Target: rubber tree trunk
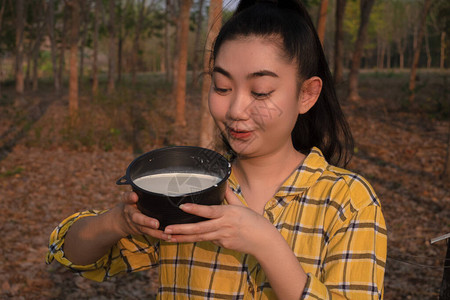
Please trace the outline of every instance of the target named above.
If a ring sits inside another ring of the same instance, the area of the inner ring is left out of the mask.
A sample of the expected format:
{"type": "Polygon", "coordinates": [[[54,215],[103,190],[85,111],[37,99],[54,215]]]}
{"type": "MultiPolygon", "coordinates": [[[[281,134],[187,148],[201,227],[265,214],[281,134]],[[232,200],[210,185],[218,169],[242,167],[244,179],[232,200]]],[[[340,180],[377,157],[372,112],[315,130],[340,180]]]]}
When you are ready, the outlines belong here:
{"type": "MultiPolygon", "coordinates": [[[[447,152],[446,163],[444,167],[443,177],[447,179],[448,180],[450,180],[450,122],[449,122],[447,146],[447,152]]],[[[449,280],[450,278],[450,273],[449,275],[449,280]]],[[[449,288],[450,290],[450,287],[449,288]]]]}
{"type": "Polygon", "coordinates": [[[24,22],[24,0],[16,0],[16,52],[15,75],[15,90],[17,98],[16,97],[17,102],[21,102],[24,91],[24,85],[23,62],[23,57],[24,49],[23,44],[24,22]]]}
{"type": "Polygon", "coordinates": [[[108,94],[112,94],[115,90],[116,70],[116,45],[115,38],[116,40],[115,19],[115,14],[116,0],[109,0],[109,23],[108,27],[109,31],[109,44],[108,67],[108,81],[107,90],[108,94]]]}
{"type": "Polygon", "coordinates": [[[66,43],[67,37],[66,39],[67,24],[68,14],[66,6],[64,7],[63,18],[63,28],[61,36],[61,44],[59,57],[58,76],[58,80],[60,83],[62,88],[63,80],[63,73],[65,66],[65,55],[66,43]]]}
{"type": "Polygon", "coordinates": [[[357,39],[356,41],[351,63],[351,67],[349,75],[349,100],[359,100],[358,83],[359,72],[363,50],[366,38],[370,15],[375,0],[360,0],[360,22],[357,39]]]}
{"type": "Polygon", "coordinates": [[[80,5],[82,20],[82,29],[80,34],[79,57],[79,77],[78,81],[81,89],[84,75],[84,54],[86,42],[88,34],[89,17],[90,9],[90,2],[89,2],[85,0],[80,0],[80,5]]]}
{"type": "Polygon", "coordinates": [[[185,109],[186,85],[188,46],[189,21],[190,19],[190,10],[192,3],[190,0],[185,0],[181,2],[180,13],[180,28],[179,41],[178,43],[179,47],[179,51],[177,69],[177,75],[175,95],[176,103],[176,114],[175,121],[176,125],[182,126],[186,126],[185,109]]]}
{"type": "MultiPolygon", "coordinates": [[[[41,38],[42,38],[40,33],[38,33],[38,36],[35,42],[35,44],[33,48],[32,57],[33,62],[32,79],[32,90],[37,92],[38,88],[38,72],[39,58],[41,42],[41,38]]],[[[43,31],[38,31],[41,32],[43,31]]]]}
{"type": "Polygon", "coordinates": [[[98,77],[98,45],[99,27],[100,7],[101,3],[99,2],[102,0],[95,0],[94,22],[93,43],[93,55],[92,76],[92,93],[94,96],[98,94],[98,84],[99,86],[98,77]]]}
{"type": "Polygon", "coordinates": [[[141,0],[138,16],[138,20],[135,29],[135,33],[133,41],[132,60],[132,83],[134,87],[136,84],[136,76],[138,61],[138,55],[140,46],[139,44],[141,31],[144,18],[144,13],[146,5],[146,0],[141,0]]]}
{"type": "MultiPolygon", "coordinates": [[[[6,4],[6,0],[1,1],[2,5],[0,9],[0,32],[1,32],[3,16],[5,10],[6,4]]],[[[0,74],[2,74],[2,65],[1,56],[0,59],[0,74]]],[[[2,77],[0,75],[0,97],[1,95],[1,81],[2,77]]]]}
{"type": "Polygon", "coordinates": [[[55,37],[55,33],[54,10],[54,0],[49,0],[48,4],[47,13],[47,27],[48,35],[50,42],[52,69],[53,74],[54,88],[56,93],[60,93],[59,92],[61,84],[59,80],[57,68],[57,53],[55,37]]]}
{"type": "Polygon", "coordinates": [[[172,5],[170,0],[166,0],[166,11],[165,11],[167,18],[165,23],[164,32],[164,61],[166,73],[166,81],[170,83],[173,79],[172,57],[171,52],[170,33],[171,23],[170,21],[171,17],[172,5]]]}
{"type": "Polygon", "coordinates": [[[440,41],[441,45],[440,54],[440,69],[444,69],[445,65],[445,55],[446,41],[445,43],[446,37],[446,32],[444,31],[441,32],[441,37],[440,41]]]}
{"type": "Polygon", "coordinates": [[[425,26],[425,44],[427,60],[427,68],[431,68],[432,58],[430,48],[429,41],[429,37],[428,33],[427,26],[425,26]]]}
{"type": "Polygon", "coordinates": [[[1,3],[0,14],[0,31],[1,33],[2,26],[2,22],[4,13],[6,6],[6,4],[7,0],[3,0],[1,3]]]}
{"type": "Polygon", "coordinates": [[[345,12],[346,0],[337,0],[336,3],[335,27],[335,35],[334,58],[334,83],[337,84],[341,83],[343,80],[343,35],[344,37],[343,28],[343,20],[345,12]]]}
{"type": "Polygon", "coordinates": [[[79,106],[78,91],[78,42],[79,38],[80,16],[80,0],[73,0],[66,3],[70,7],[71,13],[70,40],[70,57],[69,64],[70,68],[69,85],[69,112],[71,119],[73,125],[76,120],[79,106]]]}
{"type": "Polygon", "coordinates": [[[443,277],[440,290],[439,299],[440,300],[446,300],[450,299],[450,241],[447,241],[447,247],[446,256],[444,264],[444,268],[443,277]]]}
{"type": "Polygon", "coordinates": [[[199,6],[198,13],[196,21],[196,30],[194,46],[195,48],[193,60],[192,65],[192,84],[194,85],[197,83],[198,79],[198,73],[200,66],[199,67],[200,55],[203,44],[202,46],[201,41],[202,26],[203,20],[203,12],[202,14],[203,8],[204,0],[200,0],[199,2],[199,6]]]}
{"type": "Polygon", "coordinates": [[[329,0],[321,0],[317,24],[317,32],[322,45],[324,44],[324,40],[325,34],[327,15],[328,5],[329,0]]]}
{"type": "Polygon", "coordinates": [[[171,63],[172,71],[172,76],[171,80],[173,88],[172,94],[175,99],[176,95],[176,88],[178,85],[178,81],[177,83],[178,77],[179,63],[181,36],[182,19],[180,15],[181,4],[182,0],[173,0],[172,14],[173,18],[172,19],[173,24],[175,24],[175,29],[174,40],[173,42],[174,46],[171,53],[172,57],[171,63]]]}
{"type": "Polygon", "coordinates": [[[417,69],[419,61],[420,52],[422,44],[422,40],[424,35],[425,30],[426,18],[431,5],[432,0],[425,0],[422,11],[419,25],[418,32],[417,41],[415,45],[414,52],[413,60],[411,70],[409,82],[409,93],[410,91],[409,99],[410,104],[414,101],[415,95],[416,79],[417,69]]]}
{"type": "MultiPolygon", "coordinates": [[[[214,123],[209,110],[208,99],[211,82],[211,76],[205,75],[202,82],[201,115],[201,126],[200,139],[199,143],[201,147],[214,149],[214,123]]],[[[222,23],[222,0],[211,0],[209,9],[208,26],[208,33],[206,43],[206,48],[204,52],[204,63],[203,61],[204,74],[208,74],[213,42],[218,34],[222,23]]]]}

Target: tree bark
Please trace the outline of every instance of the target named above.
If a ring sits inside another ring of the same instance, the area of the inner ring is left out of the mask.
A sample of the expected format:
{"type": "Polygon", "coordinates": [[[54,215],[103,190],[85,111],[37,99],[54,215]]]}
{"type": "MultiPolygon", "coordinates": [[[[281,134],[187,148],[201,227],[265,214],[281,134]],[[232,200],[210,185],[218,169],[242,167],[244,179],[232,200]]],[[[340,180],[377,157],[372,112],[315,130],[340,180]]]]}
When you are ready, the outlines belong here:
{"type": "Polygon", "coordinates": [[[171,22],[171,2],[170,0],[166,0],[166,23],[164,29],[164,58],[166,73],[166,81],[168,82],[172,81],[173,77],[172,59],[171,52],[170,34],[171,22]]]}
{"type": "Polygon", "coordinates": [[[425,45],[427,60],[427,68],[431,68],[432,58],[430,51],[429,38],[427,26],[425,24],[425,45]]]}
{"type": "Polygon", "coordinates": [[[417,70],[419,59],[422,41],[424,35],[426,19],[429,10],[431,5],[431,0],[425,0],[422,11],[418,32],[417,40],[416,45],[414,49],[414,53],[409,82],[409,91],[410,93],[409,98],[409,102],[412,103],[415,97],[416,77],[417,70]]]}
{"type": "Polygon", "coordinates": [[[360,65],[367,33],[367,31],[370,15],[374,2],[374,0],[360,0],[360,23],[358,31],[358,35],[357,39],[355,43],[355,49],[353,53],[350,72],[349,75],[349,100],[359,100],[358,85],[358,81],[360,65]]]}
{"type": "Polygon", "coordinates": [[[21,102],[24,91],[24,85],[23,62],[23,56],[24,50],[23,45],[24,23],[24,0],[16,0],[16,53],[15,76],[15,91],[17,95],[17,99],[16,103],[21,102]]]}
{"type": "Polygon", "coordinates": [[[118,36],[117,55],[117,83],[120,87],[120,85],[122,81],[122,60],[123,44],[124,38],[120,33],[118,36]]]}
{"type": "Polygon", "coordinates": [[[448,133],[447,148],[447,152],[446,163],[444,167],[443,178],[450,180],[450,121],[449,124],[448,133]]]}
{"type": "Polygon", "coordinates": [[[2,3],[2,5],[0,9],[0,31],[1,33],[2,24],[3,16],[6,6],[6,1],[8,0],[3,0],[2,3]]]}
{"type": "Polygon", "coordinates": [[[65,68],[65,59],[66,39],[67,23],[68,15],[67,17],[68,12],[66,7],[64,7],[63,18],[63,29],[61,35],[61,43],[59,59],[58,78],[58,80],[62,87],[63,81],[63,72],[65,68]]]}
{"type": "Polygon", "coordinates": [[[42,39],[41,33],[44,30],[39,30],[38,36],[35,42],[32,53],[33,66],[32,75],[32,91],[37,91],[38,89],[38,72],[39,58],[41,42],[41,37],[42,39]]]}
{"type": "MultiPolygon", "coordinates": [[[[178,85],[177,81],[178,79],[179,59],[180,53],[179,49],[181,48],[180,41],[181,43],[181,34],[182,20],[180,17],[180,12],[181,4],[182,0],[174,0],[172,9],[173,15],[173,23],[176,24],[174,47],[173,48],[171,64],[172,63],[171,69],[172,67],[172,81],[174,89],[173,95],[176,97],[176,88],[178,85]]],[[[185,1],[191,1],[187,0],[185,1]]]]}
{"type": "Polygon", "coordinates": [[[180,13],[180,28],[179,41],[178,43],[179,47],[179,51],[177,69],[177,75],[175,95],[176,103],[176,114],[175,123],[180,126],[186,126],[185,111],[186,83],[187,66],[188,46],[189,21],[190,19],[190,8],[193,3],[189,0],[185,0],[181,2],[180,13]]]}
{"type": "Polygon", "coordinates": [[[206,43],[206,48],[204,52],[204,60],[203,64],[204,74],[210,74],[203,76],[202,86],[201,111],[201,129],[199,145],[202,147],[214,149],[214,123],[210,113],[208,104],[209,92],[211,85],[210,65],[209,65],[211,57],[213,43],[220,30],[222,22],[222,0],[211,0],[209,9],[208,26],[208,33],[206,43]]]}
{"type": "Polygon", "coordinates": [[[60,83],[57,70],[57,53],[55,37],[54,26],[55,26],[54,21],[54,0],[49,0],[48,6],[47,11],[48,9],[47,18],[48,18],[47,23],[47,29],[50,42],[51,52],[52,69],[53,75],[54,84],[55,92],[59,94],[60,87],[60,83]]]}
{"type": "Polygon", "coordinates": [[[123,31],[123,23],[124,25],[123,16],[124,10],[126,11],[127,10],[127,6],[130,5],[130,0],[125,1],[125,6],[123,9],[122,5],[122,1],[120,1],[117,7],[118,7],[118,12],[116,16],[116,26],[118,30],[117,35],[117,40],[118,38],[117,45],[117,79],[116,84],[120,84],[122,81],[122,61],[123,45],[125,38],[123,31]]]}
{"type": "Polygon", "coordinates": [[[376,59],[376,63],[377,69],[381,69],[382,67],[382,48],[380,35],[378,33],[377,38],[377,42],[376,59]]]}
{"type": "Polygon", "coordinates": [[[88,29],[89,19],[90,6],[90,2],[85,0],[80,0],[80,9],[82,18],[82,22],[81,39],[79,47],[79,77],[78,81],[81,88],[82,84],[84,75],[84,52],[85,48],[88,29]]]}
{"type": "Polygon", "coordinates": [[[95,0],[94,24],[93,43],[93,56],[92,77],[92,93],[94,96],[98,94],[98,84],[99,86],[98,77],[98,44],[99,28],[100,6],[100,1],[102,0],[95,0]]]}
{"type": "Polygon", "coordinates": [[[78,101],[78,45],[79,36],[80,16],[80,0],[72,0],[66,4],[70,7],[71,12],[70,49],[70,68],[69,91],[69,114],[73,125],[76,120],[79,105],[78,101]]]}
{"type": "Polygon", "coordinates": [[[192,84],[194,85],[197,83],[198,79],[198,75],[200,56],[202,45],[200,44],[201,38],[202,27],[203,19],[203,12],[202,14],[203,8],[204,0],[200,0],[199,2],[199,6],[198,15],[196,21],[196,27],[197,25],[196,32],[194,46],[195,48],[192,66],[192,84]]]}
{"type": "MultiPolygon", "coordinates": [[[[3,0],[2,3],[2,5],[0,9],[0,32],[1,32],[3,16],[5,10],[6,4],[6,0],[3,0]]],[[[0,97],[1,95],[1,90],[2,72],[2,65],[1,56],[0,59],[0,97]]]]}
{"type": "Polygon", "coordinates": [[[33,46],[32,53],[33,68],[32,71],[32,90],[37,92],[38,88],[38,70],[39,62],[40,48],[42,41],[43,34],[46,26],[46,21],[43,3],[37,1],[35,9],[36,16],[36,38],[33,46]]]}
{"type": "Polygon", "coordinates": [[[29,89],[30,83],[30,78],[31,64],[33,48],[33,41],[30,39],[28,42],[28,47],[23,47],[27,50],[24,51],[24,54],[26,58],[26,69],[24,83],[24,89],[29,89]],[[26,56],[25,54],[26,52],[26,56]]]}
{"type": "Polygon", "coordinates": [[[319,12],[318,16],[317,27],[317,32],[322,45],[324,44],[325,31],[326,27],[326,23],[328,6],[328,0],[321,0],[319,12]]]}
{"type": "Polygon", "coordinates": [[[138,55],[140,46],[139,43],[142,26],[143,21],[144,17],[144,13],[146,5],[146,0],[141,0],[141,4],[139,10],[138,21],[135,28],[135,33],[133,42],[132,61],[132,85],[135,86],[136,84],[136,76],[138,61],[138,55]]]}
{"type": "Polygon", "coordinates": [[[389,42],[387,45],[387,53],[386,57],[387,55],[386,64],[386,68],[389,69],[391,68],[391,46],[389,42]]]}
{"type": "Polygon", "coordinates": [[[444,31],[441,32],[440,47],[440,68],[441,70],[445,68],[445,55],[446,41],[445,43],[446,37],[446,32],[444,31]]]}
{"type": "Polygon", "coordinates": [[[346,0],[337,0],[336,3],[335,31],[335,36],[334,59],[334,83],[337,84],[341,83],[343,80],[343,20],[345,12],[346,0]]]}
{"type": "Polygon", "coordinates": [[[115,43],[116,36],[115,31],[116,33],[115,26],[115,12],[116,0],[110,0],[109,3],[109,45],[108,68],[108,84],[107,88],[108,94],[112,94],[115,90],[116,70],[116,41],[115,43]]]}
{"type": "Polygon", "coordinates": [[[404,46],[401,50],[400,48],[398,49],[399,53],[399,67],[400,69],[404,69],[404,59],[405,61],[404,56],[405,58],[404,51],[405,53],[404,48],[404,46]]]}

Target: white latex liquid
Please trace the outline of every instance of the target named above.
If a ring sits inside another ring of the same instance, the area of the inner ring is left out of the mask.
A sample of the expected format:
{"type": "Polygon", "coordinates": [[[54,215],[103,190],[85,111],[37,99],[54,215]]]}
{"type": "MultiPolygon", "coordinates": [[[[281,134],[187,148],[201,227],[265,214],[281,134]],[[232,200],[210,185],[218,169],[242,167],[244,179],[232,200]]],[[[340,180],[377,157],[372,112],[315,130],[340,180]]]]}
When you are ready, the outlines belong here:
{"type": "Polygon", "coordinates": [[[134,180],[134,183],[141,188],[145,190],[169,196],[178,196],[206,189],[219,183],[221,179],[218,177],[211,175],[191,173],[163,173],[161,174],[154,174],[141,177],[134,180]]]}

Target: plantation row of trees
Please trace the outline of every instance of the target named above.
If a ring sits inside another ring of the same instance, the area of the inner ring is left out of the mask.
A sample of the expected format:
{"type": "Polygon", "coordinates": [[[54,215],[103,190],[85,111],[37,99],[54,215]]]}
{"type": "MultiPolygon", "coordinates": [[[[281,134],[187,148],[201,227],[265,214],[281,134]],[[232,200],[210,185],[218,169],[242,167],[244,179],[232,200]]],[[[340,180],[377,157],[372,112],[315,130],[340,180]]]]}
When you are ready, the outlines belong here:
{"type": "MultiPolygon", "coordinates": [[[[207,109],[207,93],[210,82],[209,77],[200,75],[208,66],[211,45],[223,21],[230,17],[238,0],[42,0],[0,0],[0,99],[2,85],[6,81],[15,82],[16,101],[26,105],[23,95],[25,90],[38,90],[40,78],[51,78],[56,93],[61,94],[68,81],[69,114],[76,120],[79,106],[78,94],[81,86],[89,86],[93,95],[105,92],[109,94],[114,92],[117,85],[125,83],[132,88],[136,85],[138,72],[160,72],[173,87],[173,97],[176,102],[175,125],[185,125],[185,103],[187,74],[190,70],[193,85],[202,77],[202,114],[201,147],[210,145],[212,138],[212,122],[207,109]],[[99,81],[107,83],[99,86],[99,81]]],[[[448,65],[450,25],[450,0],[303,0],[312,15],[329,61],[336,83],[348,83],[349,100],[359,100],[358,85],[359,68],[410,68],[409,101],[413,102],[416,86],[416,72],[418,67],[445,69],[448,65]],[[349,70],[348,78],[344,78],[344,69],[349,70]]],[[[446,172],[450,174],[450,158],[446,172]]]]}
{"type": "MultiPolygon", "coordinates": [[[[419,35],[421,14],[424,10],[425,0],[377,0],[373,5],[368,26],[367,39],[363,52],[362,68],[409,68],[412,64],[414,48],[417,44],[419,35]]],[[[448,35],[450,28],[449,20],[450,16],[450,5],[447,1],[431,0],[424,29],[424,38],[421,45],[422,49],[420,60],[420,67],[444,68],[445,54],[448,48],[448,35]]],[[[360,7],[364,1],[358,1],[348,0],[344,1],[338,0],[333,1],[329,0],[327,15],[331,22],[327,22],[324,47],[328,52],[330,59],[333,54],[334,38],[334,32],[336,18],[334,13],[336,2],[344,7],[343,28],[344,34],[343,38],[344,50],[344,64],[349,66],[354,43],[357,37],[359,23],[360,7]],[[331,3],[335,6],[330,7],[331,3]]],[[[327,1],[317,1],[322,3],[327,1]]]]}
{"type": "MultiPolygon", "coordinates": [[[[214,0],[46,0],[0,0],[0,86],[10,73],[14,75],[17,95],[21,95],[27,87],[37,91],[40,77],[52,77],[55,91],[60,93],[64,78],[70,77],[70,109],[77,111],[79,82],[88,78],[92,83],[92,92],[97,94],[99,87],[99,74],[107,73],[107,93],[113,92],[116,85],[124,81],[124,74],[128,74],[132,84],[136,84],[136,73],[141,72],[165,72],[166,80],[173,83],[176,100],[183,102],[186,85],[186,71],[191,70],[195,82],[208,59],[208,50],[217,29],[231,14],[230,8],[234,7],[234,0],[218,1],[214,0]],[[15,67],[7,69],[8,62],[15,67]]],[[[317,28],[337,83],[344,81],[344,69],[350,69],[348,81],[351,99],[358,99],[358,68],[411,68],[411,102],[414,96],[415,82],[415,67],[434,67],[445,68],[448,63],[450,2],[443,0],[303,0],[317,22],[317,28]]],[[[184,124],[184,108],[181,104],[177,110],[177,123],[184,124]]]]}

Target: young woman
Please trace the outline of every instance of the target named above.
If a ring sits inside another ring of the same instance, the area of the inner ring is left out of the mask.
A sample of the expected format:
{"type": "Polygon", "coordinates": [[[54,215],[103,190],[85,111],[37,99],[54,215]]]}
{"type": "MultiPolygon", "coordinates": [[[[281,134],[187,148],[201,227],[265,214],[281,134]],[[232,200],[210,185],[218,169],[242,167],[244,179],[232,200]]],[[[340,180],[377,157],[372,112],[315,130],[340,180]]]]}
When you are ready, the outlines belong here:
{"type": "Polygon", "coordinates": [[[206,298],[211,299],[382,299],[387,237],[379,201],[371,187],[361,176],[329,164],[347,163],[352,145],[352,139],[338,103],[322,48],[309,16],[299,1],[248,1],[242,0],[232,18],[224,25],[215,42],[211,66],[212,83],[209,100],[210,111],[228,148],[233,153],[232,170],[224,206],[181,205],[181,210],[211,219],[200,223],[167,226],[164,231],[158,230],[158,221],[142,214],[136,209],[137,195],[128,192],[119,205],[103,213],[93,211],[78,213],[64,220],[52,233],[47,263],[55,259],[85,277],[100,281],[122,272],[138,271],[158,266],[160,287],[158,297],[162,299],[206,298]]]}

